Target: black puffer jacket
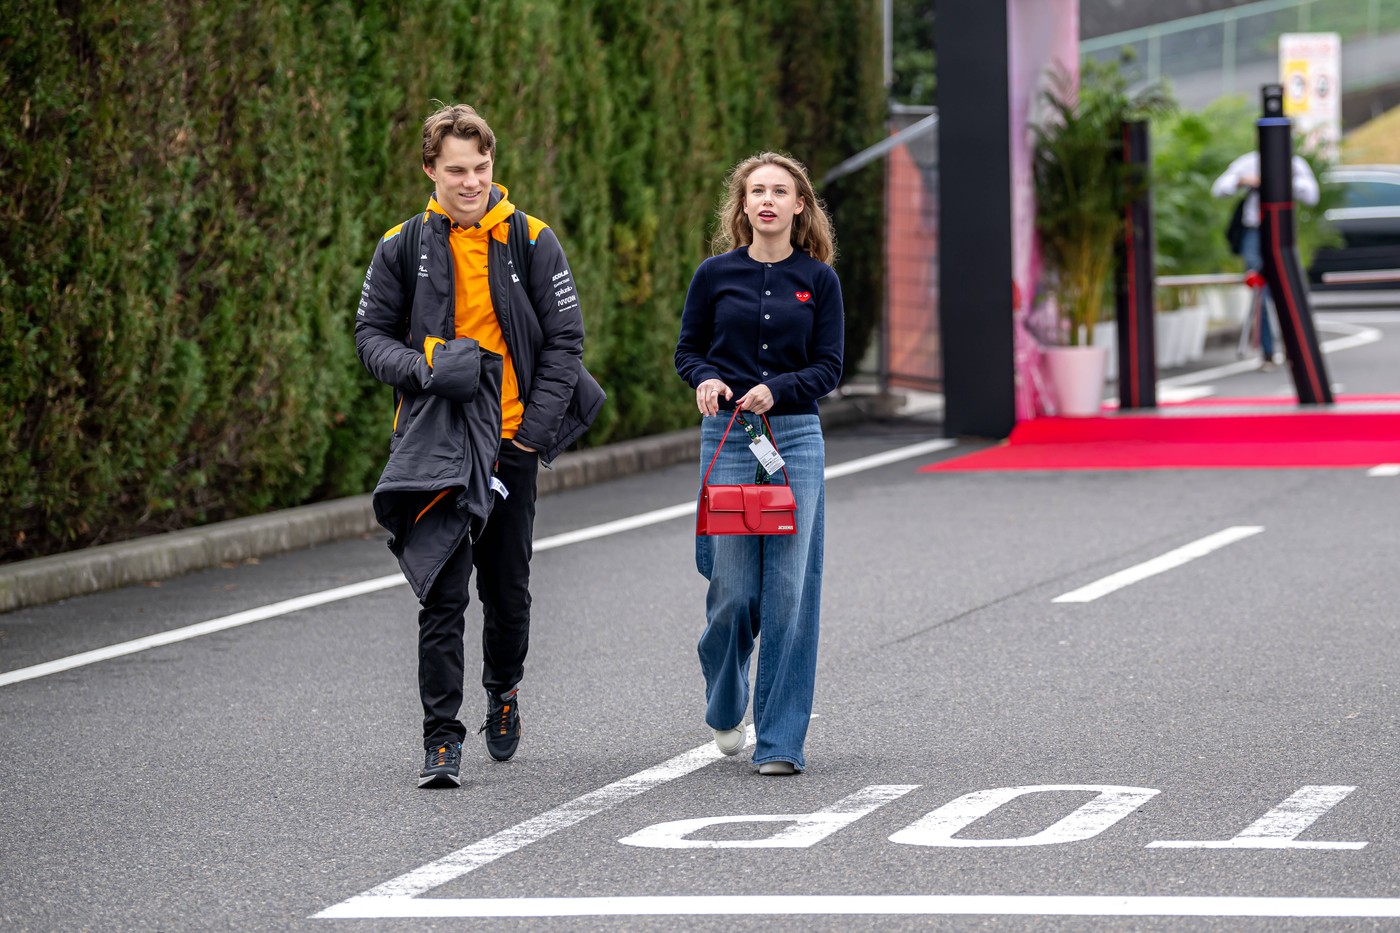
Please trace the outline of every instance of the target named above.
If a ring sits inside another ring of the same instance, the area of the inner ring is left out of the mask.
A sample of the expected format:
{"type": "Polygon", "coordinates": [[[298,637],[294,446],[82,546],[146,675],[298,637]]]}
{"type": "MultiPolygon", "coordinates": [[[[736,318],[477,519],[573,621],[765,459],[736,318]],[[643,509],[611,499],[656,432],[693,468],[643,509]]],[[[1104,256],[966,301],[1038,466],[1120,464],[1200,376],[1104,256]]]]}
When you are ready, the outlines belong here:
{"type": "Polygon", "coordinates": [[[389,546],[419,600],[426,596],[446,560],[468,534],[474,540],[484,527],[494,501],[489,484],[498,449],[501,420],[500,393],[503,364],[501,355],[480,348],[474,339],[458,338],[435,350],[432,384],[444,394],[420,393],[404,400],[392,439],[389,459],[371,498],[377,521],[390,532],[389,546]]]}

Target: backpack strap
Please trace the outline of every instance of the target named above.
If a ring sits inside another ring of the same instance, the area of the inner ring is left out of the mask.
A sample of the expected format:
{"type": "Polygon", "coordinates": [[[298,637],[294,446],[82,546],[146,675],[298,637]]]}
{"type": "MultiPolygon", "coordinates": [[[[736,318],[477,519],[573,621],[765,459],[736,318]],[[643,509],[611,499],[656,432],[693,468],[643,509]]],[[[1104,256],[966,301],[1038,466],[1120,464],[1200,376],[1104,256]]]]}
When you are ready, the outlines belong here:
{"type": "Polygon", "coordinates": [[[398,240],[398,259],[401,290],[404,296],[406,309],[411,313],[414,296],[416,291],[418,260],[422,234],[423,216],[421,211],[403,223],[398,240]]]}
{"type": "Polygon", "coordinates": [[[530,246],[529,227],[527,215],[518,208],[512,215],[509,222],[508,245],[513,265],[525,285],[528,294],[528,281],[530,246]]]}

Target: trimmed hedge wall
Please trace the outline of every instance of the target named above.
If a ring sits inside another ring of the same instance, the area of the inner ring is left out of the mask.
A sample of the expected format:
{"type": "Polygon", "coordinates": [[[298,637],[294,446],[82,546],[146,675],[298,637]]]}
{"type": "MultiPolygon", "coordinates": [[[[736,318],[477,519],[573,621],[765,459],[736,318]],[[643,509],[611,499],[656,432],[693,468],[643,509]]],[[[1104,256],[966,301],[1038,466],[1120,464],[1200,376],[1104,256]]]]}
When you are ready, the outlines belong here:
{"type": "MultiPolygon", "coordinates": [[[[153,0],[13,0],[0,27],[0,223],[0,561],[17,559],[370,490],[386,455],[390,391],[371,380],[355,358],[351,333],[360,282],[378,236],[424,205],[432,185],[418,168],[419,126],[435,100],[473,102],[500,135],[497,175],[517,204],[556,228],[576,273],[588,331],[586,362],[612,397],[587,440],[592,445],[693,424],[693,396],[674,375],[671,358],[685,288],[707,245],[724,172],[734,161],[761,148],[785,148],[808,163],[815,177],[883,135],[879,4],[784,0],[440,0],[436,4],[270,0],[170,4],[153,0]]],[[[848,361],[860,359],[881,304],[882,179],[872,167],[824,191],[835,215],[850,325],[848,361]]]]}

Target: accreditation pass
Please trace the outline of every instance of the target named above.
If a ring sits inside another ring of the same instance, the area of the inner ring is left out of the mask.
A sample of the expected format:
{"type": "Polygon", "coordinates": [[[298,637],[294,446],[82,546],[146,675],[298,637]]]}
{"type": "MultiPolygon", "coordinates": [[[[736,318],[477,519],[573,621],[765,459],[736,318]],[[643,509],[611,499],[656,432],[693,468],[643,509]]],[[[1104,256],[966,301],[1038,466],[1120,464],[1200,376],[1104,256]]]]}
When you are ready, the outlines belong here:
{"type": "Polygon", "coordinates": [[[783,468],[785,462],[767,436],[760,435],[749,443],[749,448],[767,473],[771,476],[783,468]]]}

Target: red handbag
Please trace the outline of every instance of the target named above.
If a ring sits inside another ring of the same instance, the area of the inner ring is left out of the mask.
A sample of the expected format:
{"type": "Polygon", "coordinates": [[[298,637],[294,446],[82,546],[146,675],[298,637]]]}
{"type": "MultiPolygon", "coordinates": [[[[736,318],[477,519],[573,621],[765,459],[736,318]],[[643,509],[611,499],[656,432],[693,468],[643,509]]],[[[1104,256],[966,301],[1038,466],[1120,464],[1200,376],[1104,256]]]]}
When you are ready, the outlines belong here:
{"type": "MultiPolygon", "coordinates": [[[[737,407],[705,475],[697,511],[696,535],[787,535],[796,533],[795,500],[790,486],[749,484],[737,485],[712,485],[708,483],[709,476],[739,412],[737,407]]],[[[761,415],[766,429],[768,425],[766,417],[761,415]]],[[[783,471],[784,481],[788,479],[785,466],[783,471]]]]}

